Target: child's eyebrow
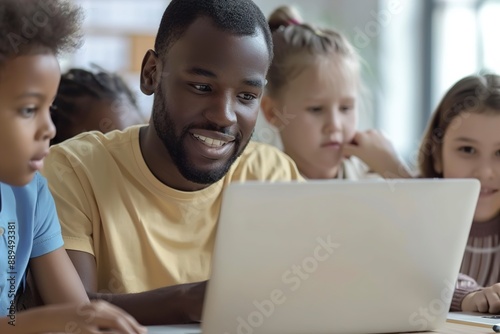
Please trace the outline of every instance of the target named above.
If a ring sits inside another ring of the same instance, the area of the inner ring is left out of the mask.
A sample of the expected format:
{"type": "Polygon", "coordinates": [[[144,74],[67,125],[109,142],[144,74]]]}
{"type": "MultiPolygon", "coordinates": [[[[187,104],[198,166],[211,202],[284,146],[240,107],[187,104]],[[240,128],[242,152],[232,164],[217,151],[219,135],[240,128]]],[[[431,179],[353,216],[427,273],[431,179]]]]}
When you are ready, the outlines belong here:
{"type": "MultiPolygon", "coordinates": [[[[305,97],[304,101],[311,103],[317,102],[321,102],[325,100],[329,100],[331,99],[331,95],[319,94],[310,94],[306,97],[305,97]]],[[[346,103],[356,103],[356,97],[347,96],[346,97],[342,97],[336,100],[341,104],[346,103]]]]}
{"type": "Polygon", "coordinates": [[[454,139],[456,140],[455,141],[465,142],[470,143],[476,143],[477,141],[473,139],[466,137],[458,137],[454,139]]]}
{"type": "MultiPolygon", "coordinates": [[[[455,141],[460,142],[473,143],[471,144],[477,143],[477,141],[471,138],[465,137],[459,137],[454,139],[456,140],[455,141]]],[[[495,146],[500,146],[500,142],[498,142],[493,145],[495,146]]]]}
{"type": "Polygon", "coordinates": [[[34,97],[39,99],[43,99],[45,96],[43,94],[36,92],[26,92],[16,97],[17,100],[30,97],[34,97]]]}

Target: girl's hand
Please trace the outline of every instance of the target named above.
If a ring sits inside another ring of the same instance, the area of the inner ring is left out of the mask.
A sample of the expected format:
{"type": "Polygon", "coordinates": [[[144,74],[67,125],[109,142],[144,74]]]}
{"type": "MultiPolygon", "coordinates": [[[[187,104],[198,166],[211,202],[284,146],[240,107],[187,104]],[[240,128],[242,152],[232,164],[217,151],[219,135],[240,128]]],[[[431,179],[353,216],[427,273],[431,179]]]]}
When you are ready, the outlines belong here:
{"type": "Polygon", "coordinates": [[[356,133],[351,144],[344,145],[343,152],[344,156],[348,157],[353,156],[360,158],[363,162],[367,164],[371,171],[376,173],[385,178],[410,178],[412,176],[405,164],[400,159],[392,143],[380,132],[376,130],[371,129],[366,131],[356,133]]]}
{"type": "Polygon", "coordinates": [[[473,312],[488,313],[495,314],[500,313],[500,282],[491,286],[478,291],[472,292],[465,296],[461,303],[462,311],[467,312],[473,312]]]}

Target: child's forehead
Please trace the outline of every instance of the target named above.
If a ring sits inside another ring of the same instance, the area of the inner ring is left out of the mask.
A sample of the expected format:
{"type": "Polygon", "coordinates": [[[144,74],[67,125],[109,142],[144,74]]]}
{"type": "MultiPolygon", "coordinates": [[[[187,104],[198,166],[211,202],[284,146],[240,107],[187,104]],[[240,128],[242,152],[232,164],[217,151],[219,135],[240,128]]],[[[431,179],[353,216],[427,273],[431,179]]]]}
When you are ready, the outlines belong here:
{"type": "Polygon", "coordinates": [[[354,61],[345,57],[339,57],[323,56],[321,57],[316,57],[314,63],[318,72],[326,76],[330,75],[333,79],[348,80],[353,81],[359,79],[359,71],[358,64],[354,61]]]}
{"type": "Polygon", "coordinates": [[[445,133],[450,137],[457,137],[483,138],[489,140],[500,141],[500,131],[497,130],[500,128],[500,111],[484,109],[480,111],[476,110],[466,110],[454,117],[445,133]]]}
{"type": "MultiPolygon", "coordinates": [[[[20,54],[6,58],[0,63],[0,67],[3,71],[3,73],[7,73],[9,74],[13,72],[14,74],[20,70],[23,70],[26,74],[30,74],[32,70],[38,69],[42,70],[44,66],[57,64],[57,67],[59,67],[57,57],[53,54],[49,52],[38,52],[32,53],[20,54]]],[[[55,74],[58,74],[56,75],[60,76],[60,72],[55,74]]]]}
{"type": "Polygon", "coordinates": [[[29,90],[43,92],[47,87],[58,86],[60,77],[59,64],[56,57],[50,53],[44,53],[42,54],[32,54],[22,55],[5,59],[0,66],[0,86],[2,90],[1,94],[20,94],[29,90]]]}
{"type": "Polygon", "coordinates": [[[357,95],[359,79],[357,71],[348,63],[344,64],[343,63],[333,59],[319,59],[303,66],[301,72],[296,78],[291,80],[291,87],[296,86],[300,86],[294,88],[299,88],[307,92],[313,91],[320,95],[324,93],[328,94],[347,95],[357,95]]]}
{"type": "Polygon", "coordinates": [[[57,60],[57,56],[52,52],[48,49],[43,47],[34,46],[32,47],[28,47],[24,49],[20,49],[20,51],[12,55],[8,54],[0,54],[0,68],[5,67],[9,67],[22,62],[25,62],[26,64],[36,62],[42,59],[53,59],[57,60]]]}

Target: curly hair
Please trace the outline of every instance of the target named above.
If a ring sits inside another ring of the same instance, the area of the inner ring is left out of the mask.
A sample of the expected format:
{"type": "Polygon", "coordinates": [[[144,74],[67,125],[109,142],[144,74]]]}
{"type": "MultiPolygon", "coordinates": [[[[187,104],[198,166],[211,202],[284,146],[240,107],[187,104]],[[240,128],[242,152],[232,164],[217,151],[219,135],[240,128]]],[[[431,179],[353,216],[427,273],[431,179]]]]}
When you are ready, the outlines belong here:
{"type": "Polygon", "coordinates": [[[81,21],[83,17],[82,12],[79,8],[64,0],[2,0],[0,4],[0,46],[0,64],[6,59],[17,56],[37,52],[50,52],[56,55],[62,52],[66,52],[71,51],[79,46],[81,38],[79,31],[81,21]]]}
{"type": "MultiPolygon", "coordinates": [[[[52,120],[58,130],[71,124],[71,116],[76,114],[82,111],[82,107],[78,99],[80,97],[90,97],[99,101],[104,101],[115,102],[122,101],[126,103],[140,115],[140,113],[136,98],[134,94],[122,78],[117,74],[108,72],[97,66],[94,67],[98,70],[94,71],[77,68],[73,68],[61,75],[61,79],[57,94],[52,106],[51,114],[52,120]]],[[[67,139],[63,133],[58,132],[51,142],[51,144],[56,144],[67,139]]]]}
{"type": "Polygon", "coordinates": [[[100,100],[117,100],[124,97],[136,108],[138,109],[136,98],[131,90],[120,76],[114,73],[108,72],[98,67],[97,71],[93,71],[77,68],[73,68],[61,75],[61,80],[56,98],[53,105],[61,109],[64,109],[69,112],[73,112],[76,108],[73,104],[65,102],[80,96],[91,96],[100,100]]]}

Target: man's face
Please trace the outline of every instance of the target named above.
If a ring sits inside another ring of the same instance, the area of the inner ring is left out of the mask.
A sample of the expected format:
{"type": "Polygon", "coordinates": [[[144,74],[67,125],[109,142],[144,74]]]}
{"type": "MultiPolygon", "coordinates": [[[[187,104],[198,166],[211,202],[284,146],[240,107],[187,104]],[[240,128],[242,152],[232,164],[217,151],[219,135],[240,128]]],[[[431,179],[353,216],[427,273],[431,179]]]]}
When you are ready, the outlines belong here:
{"type": "Polygon", "coordinates": [[[211,184],[222,178],[249,142],[255,126],[269,62],[269,55],[264,36],[258,29],[255,36],[238,36],[219,30],[207,18],[198,18],[170,49],[167,55],[158,57],[156,72],[151,74],[156,76],[154,93],[153,124],[157,134],[170,155],[170,159],[184,177],[189,181],[201,184],[211,184]]]}

